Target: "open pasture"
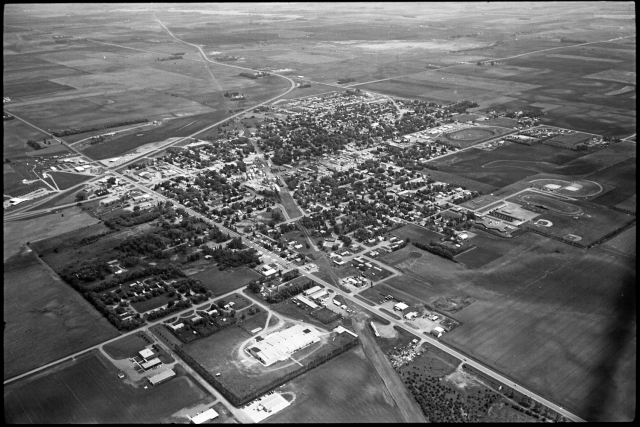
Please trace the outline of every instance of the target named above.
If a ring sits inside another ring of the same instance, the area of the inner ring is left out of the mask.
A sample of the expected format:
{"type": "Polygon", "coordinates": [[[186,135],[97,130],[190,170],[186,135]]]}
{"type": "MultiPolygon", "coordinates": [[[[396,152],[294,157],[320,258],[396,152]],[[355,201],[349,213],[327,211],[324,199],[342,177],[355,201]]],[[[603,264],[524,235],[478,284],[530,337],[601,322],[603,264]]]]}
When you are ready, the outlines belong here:
{"type": "Polygon", "coordinates": [[[35,150],[25,143],[30,139],[40,141],[47,136],[41,132],[17,119],[7,121],[3,121],[3,157],[13,160],[21,158],[26,158],[26,154],[35,150]]]}
{"type": "MultiPolygon", "coordinates": [[[[635,356],[596,357],[604,352],[623,351],[626,344],[613,337],[610,329],[618,330],[631,324],[613,320],[627,311],[633,298],[627,300],[628,285],[624,291],[618,290],[635,280],[634,263],[625,257],[618,258],[593,248],[588,252],[530,233],[523,234],[514,239],[502,239],[477,232],[474,243],[505,255],[499,260],[479,269],[469,270],[432,254],[425,253],[421,262],[403,267],[404,275],[390,279],[387,285],[427,302],[442,296],[471,296],[477,302],[451,316],[464,324],[443,339],[486,362],[497,361],[495,367],[541,393],[549,390],[550,396],[560,403],[572,402],[579,415],[587,413],[591,406],[595,412],[607,411],[610,416],[616,412],[592,398],[602,395],[593,380],[605,382],[609,380],[601,375],[601,364],[610,362],[616,366],[614,385],[631,392],[625,376],[634,369],[629,365],[635,356]],[[516,328],[503,328],[507,324],[523,325],[516,328]],[[564,381],[556,381],[558,375],[563,375],[564,381]],[[473,335],[481,329],[483,336],[473,335]],[[518,344],[508,341],[517,337],[518,344]],[[476,344],[485,350],[478,352],[476,344]]],[[[610,404],[628,412],[631,407],[628,393],[610,394],[610,404]]],[[[401,257],[406,248],[387,256],[401,257]]],[[[626,354],[636,349],[632,346],[625,349],[626,354]]]]}
{"type": "Polygon", "coordinates": [[[30,252],[5,259],[4,270],[4,319],[6,323],[4,333],[4,378],[10,378],[119,335],[117,330],[80,295],[55,275],[37,257],[35,253],[30,252]]]}
{"type": "Polygon", "coordinates": [[[604,253],[589,252],[583,255],[573,256],[570,263],[547,265],[548,276],[537,274],[535,279],[516,284],[512,294],[496,297],[494,301],[478,301],[455,316],[465,325],[446,335],[443,339],[545,396],[589,420],[617,420],[630,419],[634,411],[635,381],[629,377],[635,370],[635,327],[629,316],[636,317],[627,296],[633,297],[632,284],[635,280],[632,263],[604,253]]]}
{"type": "Polygon", "coordinates": [[[248,283],[261,277],[260,274],[249,268],[243,267],[232,269],[227,269],[220,271],[217,267],[213,267],[193,275],[189,277],[199,280],[212,291],[214,296],[221,295],[248,285],[248,283]]]}
{"type": "Polygon", "coordinates": [[[540,172],[559,173],[564,172],[574,174],[592,172],[593,168],[589,169],[584,165],[569,165],[563,168],[566,163],[585,155],[585,152],[577,152],[539,144],[531,146],[527,146],[520,144],[509,144],[488,152],[475,150],[463,152],[432,162],[439,170],[460,175],[497,187],[503,187],[540,172]]]}
{"type": "Polygon", "coordinates": [[[147,389],[129,386],[117,377],[117,369],[106,361],[104,357],[94,352],[80,358],[24,379],[5,387],[5,416],[8,423],[134,423],[161,423],[182,408],[194,405],[198,401],[208,400],[209,396],[190,376],[179,376],[147,389]],[[28,406],[23,404],[30,401],[28,406]]]}
{"type": "Polygon", "coordinates": [[[39,81],[33,81],[22,83],[18,83],[7,85],[3,85],[3,93],[7,96],[14,98],[20,98],[34,96],[44,95],[57,92],[74,90],[74,88],[70,86],[53,82],[48,80],[43,80],[39,81]]]}
{"type": "Polygon", "coordinates": [[[501,258],[502,254],[498,253],[482,247],[477,246],[467,251],[466,251],[460,255],[455,257],[456,260],[472,268],[481,268],[497,259],[501,258]]]}
{"type": "Polygon", "coordinates": [[[588,176],[588,179],[608,184],[616,187],[616,188],[600,196],[592,201],[607,206],[614,206],[624,202],[636,194],[636,158],[634,157],[608,167],[588,176]]]}
{"type": "Polygon", "coordinates": [[[294,397],[291,406],[267,419],[264,423],[291,423],[300,421],[320,423],[335,422],[355,422],[359,423],[368,422],[376,423],[385,422],[399,423],[404,420],[383,382],[361,348],[357,347],[287,383],[280,391],[284,393],[292,393],[294,397]]]}
{"type": "Polygon", "coordinates": [[[82,183],[94,177],[93,176],[73,173],[57,172],[47,172],[53,179],[60,190],[64,190],[82,183]]]}
{"type": "Polygon", "coordinates": [[[73,231],[92,225],[96,224],[100,221],[87,214],[78,207],[71,207],[60,212],[47,214],[34,218],[18,221],[8,222],[4,224],[4,240],[3,244],[4,250],[3,260],[19,252],[25,243],[50,238],[65,233],[73,231]]]}
{"type": "Polygon", "coordinates": [[[165,141],[167,133],[175,137],[183,137],[188,136],[231,115],[225,111],[216,111],[214,112],[201,114],[192,116],[172,118],[172,120],[160,125],[152,127],[146,127],[139,131],[134,130],[125,134],[105,141],[99,144],[91,145],[83,150],[83,153],[89,157],[98,160],[102,160],[121,155],[146,144],[165,141]]]}
{"type": "Polygon", "coordinates": [[[390,234],[404,241],[408,238],[410,239],[410,243],[415,242],[428,243],[433,240],[438,242],[443,236],[439,233],[433,231],[413,224],[408,224],[404,226],[394,230],[390,234]]]}

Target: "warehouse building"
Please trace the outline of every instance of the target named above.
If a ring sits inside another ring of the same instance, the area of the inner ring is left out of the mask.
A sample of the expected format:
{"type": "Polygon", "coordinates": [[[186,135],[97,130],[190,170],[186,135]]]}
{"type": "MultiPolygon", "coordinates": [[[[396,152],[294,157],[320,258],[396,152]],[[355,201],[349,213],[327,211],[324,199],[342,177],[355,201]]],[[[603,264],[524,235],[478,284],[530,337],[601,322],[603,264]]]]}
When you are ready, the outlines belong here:
{"type": "Polygon", "coordinates": [[[208,410],[198,414],[190,419],[191,423],[196,424],[201,424],[213,419],[217,418],[219,415],[216,411],[211,408],[208,410]]]}
{"type": "Polygon", "coordinates": [[[318,333],[312,326],[304,326],[299,324],[290,328],[270,334],[263,339],[257,337],[256,342],[249,347],[246,351],[257,359],[267,367],[279,361],[286,360],[291,354],[321,340],[317,337],[318,333]]]}
{"type": "Polygon", "coordinates": [[[318,305],[306,297],[301,295],[300,295],[296,297],[297,300],[303,303],[312,309],[318,308],[318,305]]]}
{"type": "Polygon", "coordinates": [[[402,311],[408,308],[409,307],[407,304],[400,302],[394,306],[394,310],[398,311],[402,311]]]}
{"type": "Polygon", "coordinates": [[[274,394],[268,395],[261,399],[260,404],[260,408],[269,413],[274,413],[279,411],[288,406],[290,403],[279,394],[275,393],[274,394]]]}
{"type": "Polygon", "coordinates": [[[303,295],[308,296],[314,293],[323,289],[323,288],[317,285],[310,288],[303,292],[303,295]]]}
{"type": "Polygon", "coordinates": [[[159,358],[156,357],[148,361],[146,361],[140,364],[140,367],[146,371],[150,369],[160,365],[162,363],[159,358]]]}
{"type": "Polygon", "coordinates": [[[148,378],[149,382],[154,386],[160,383],[161,382],[166,380],[175,376],[176,374],[172,369],[168,369],[158,374],[152,376],[148,378]]]}
{"type": "Polygon", "coordinates": [[[322,289],[309,295],[309,298],[317,302],[326,298],[329,296],[328,292],[324,289],[322,289]]]}

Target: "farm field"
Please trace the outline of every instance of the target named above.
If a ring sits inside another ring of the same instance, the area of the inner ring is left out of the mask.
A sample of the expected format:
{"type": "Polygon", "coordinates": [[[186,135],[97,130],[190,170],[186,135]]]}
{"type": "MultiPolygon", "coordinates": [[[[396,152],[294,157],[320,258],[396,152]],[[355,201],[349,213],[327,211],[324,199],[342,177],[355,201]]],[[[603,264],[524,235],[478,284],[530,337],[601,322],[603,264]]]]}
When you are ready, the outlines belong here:
{"type": "MultiPolygon", "coordinates": [[[[441,339],[561,404],[590,419],[627,419],[634,409],[629,396],[635,396],[635,384],[631,384],[626,375],[635,370],[635,348],[631,342],[636,327],[619,317],[633,315],[631,304],[635,297],[627,300],[626,295],[635,295],[631,285],[635,280],[634,261],[595,249],[586,252],[563,244],[527,233],[514,239],[501,239],[486,248],[505,254],[501,259],[487,267],[471,270],[431,254],[423,253],[424,260],[419,263],[402,262],[395,265],[404,269],[405,275],[390,279],[386,285],[430,303],[440,296],[472,297],[476,301],[468,307],[450,315],[462,325],[441,339]],[[607,405],[600,405],[595,397],[601,389],[599,383],[625,392],[611,394],[607,405]],[[603,379],[602,364],[607,364],[610,374],[603,379]],[[620,356],[609,355],[614,347],[620,356]]],[[[406,248],[389,255],[400,260],[407,257],[406,248]]]]}
{"type": "Polygon", "coordinates": [[[621,233],[612,239],[606,242],[602,245],[604,249],[605,248],[610,249],[635,258],[636,254],[636,236],[637,230],[635,226],[634,226],[621,233]]]}
{"type": "Polygon", "coordinates": [[[33,242],[53,237],[62,234],[80,229],[92,225],[97,224],[99,220],[89,215],[78,207],[71,207],[57,213],[46,214],[35,218],[18,221],[14,221],[4,224],[3,258],[5,261],[11,256],[21,251],[24,244],[28,242],[33,242]]]}
{"type": "Polygon", "coordinates": [[[4,260],[4,319],[6,323],[4,334],[4,379],[9,378],[117,336],[117,330],[78,293],[56,276],[48,267],[43,264],[33,252],[27,252],[4,260]]]}
{"type": "Polygon", "coordinates": [[[569,165],[568,163],[573,160],[585,155],[585,153],[572,151],[540,144],[532,146],[527,146],[520,144],[510,144],[488,152],[473,150],[460,153],[432,162],[439,170],[460,175],[497,187],[503,187],[530,176],[541,172],[568,175],[586,174],[596,170],[592,164],[580,165],[569,165]]]}
{"type": "Polygon", "coordinates": [[[483,267],[488,264],[501,257],[502,254],[483,248],[477,246],[455,257],[456,260],[472,268],[478,268],[483,267]]]}
{"type": "Polygon", "coordinates": [[[160,423],[181,409],[200,401],[210,401],[209,396],[191,377],[184,375],[173,378],[147,389],[127,385],[117,377],[117,369],[96,352],[92,352],[75,360],[23,379],[5,387],[5,418],[10,423],[160,423]],[[31,402],[28,408],[22,404],[27,401],[31,402]]]}
{"type": "Polygon", "coordinates": [[[14,120],[3,121],[3,157],[15,160],[18,158],[26,158],[26,153],[34,151],[33,148],[29,147],[26,143],[29,139],[41,142],[43,138],[47,136],[41,132],[17,119],[12,119],[14,120]]]}
{"type": "Polygon", "coordinates": [[[233,269],[227,269],[220,271],[217,267],[213,267],[198,273],[189,277],[199,280],[213,292],[213,296],[221,295],[245,286],[250,282],[261,277],[258,273],[246,267],[242,267],[233,269]]]}
{"type": "Polygon", "coordinates": [[[65,190],[69,188],[79,184],[93,178],[93,176],[79,174],[59,172],[49,172],[48,174],[52,177],[55,183],[60,190],[65,190]]]}
{"type": "Polygon", "coordinates": [[[410,239],[410,243],[413,242],[418,242],[427,243],[431,241],[439,241],[443,237],[441,234],[425,228],[417,226],[413,224],[408,224],[389,233],[395,236],[404,241],[408,238],[410,239]]]}
{"type": "Polygon", "coordinates": [[[291,423],[300,421],[320,423],[333,422],[347,423],[352,422],[370,422],[374,423],[389,422],[397,423],[403,420],[385,385],[365,355],[359,346],[287,383],[283,388],[279,389],[282,394],[293,394],[293,402],[288,408],[268,418],[264,423],[291,423]]]}
{"type": "Polygon", "coordinates": [[[611,185],[617,188],[604,194],[594,199],[593,202],[601,204],[605,206],[614,206],[625,201],[636,194],[636,158],[633,157],[603,169],[589,176],[588,179],[611,185]]]}

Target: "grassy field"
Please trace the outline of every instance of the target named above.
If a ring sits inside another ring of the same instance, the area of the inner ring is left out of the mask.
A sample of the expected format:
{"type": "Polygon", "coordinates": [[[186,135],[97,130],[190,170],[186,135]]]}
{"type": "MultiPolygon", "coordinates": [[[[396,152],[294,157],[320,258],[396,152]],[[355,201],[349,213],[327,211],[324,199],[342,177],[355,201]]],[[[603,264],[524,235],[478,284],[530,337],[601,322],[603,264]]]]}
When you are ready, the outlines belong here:
{"type": "Polygon", "coordinates": [[[479,247],[475,247],[455,257],[456,260],[470,267],[474,268],[478,268],[483,267],[488,264],[501,257],[502,254],[483,248],[479,247]]]}
{"type": "Polygon", "coordinates": [[[148,345],[153,343],[150,337],[144,332],[138,332],[138,333],[124,337],[118,340],[105,345],[103,348],[105,352],[109,354],[112,358],[120,360],[138,356],[138,352],[140,351],[148,345]]]}
{"type": "Polygon", "coordinates": [[[253,280],[259,279],[260,275],[255,271],[245,267],[220,271],[217,267],[214,267],[190,276],[192,278],[199,280],[213,292],[214,296],[221,295],[240,288],[246,285],[253,280]]]}
{"type": "Polygon", "coordinates": [[[241,328],[251,335],[251,331],[257,328],[265,328],[267,317],[268,319],[268,312],[260,310],[262,311],[254,315],[250,315],[246,314],[247,318],[244,320],[240,320],[237,326],[241,328]]]}
{"type": "Polygon", "coordinates": [[[14,256],[4,262],[4,319],[6,323],[4,334],[4,378],[12,377],[114,337],[118,335],[118,331],[79,294],[62,281],[31,252],[14,256]]]}
{"type": "Polygon", "coordinates": [[[65,190],[76,185],[86,181],[92,178],[92,176],[79,174],[59,172],[49,172],[49,174],[54,180],[60,190],[65,190]]]}
{"type": "Polygon", "coordinates": [[[590,173],[596,170],[592,164],[561,167],[567,163],[586,154],[586,153],[567,150],[540,144],[532,146],[527,146],[520,144],[510,144],[488,152],[484,151],[470,150],[432,162],[439,170],[460,175],[497,187],[503,187],[527,177],[541,172],[572,175],[590,173]]]}
{"type": "Polygon", "coordinates": [[[289,423],[301,421],[319,423],[385,423],[398,423],[404,421],[381,379],[360,347],[356,347],[321,366],[289,382],[278,391],[285,394],[292,393],[294,397],[293,403],[286,409],[268,418],[264,423],[289,423]]]}
{"type": "Polygon", "coordinates": [[[117,377],[117,369],[95,352],[31,376],[5,387],[5,418],[7,422],[20,424],[27,423],[159,423],[164,421],[176,412],[199,401],[208,400],[209,396],[190,376],[179,376],[147,389],[127,385],[117,377]],[[23,404],[30,401],[28,407],[23,404]]]}
{"type": "Polygon", "coordinates": [[[287,191],[281,191],[280,195],[282,202],[283,207],[284,207],[289,218],[293,219],[302,216],[301,212],[290,193],[287,191]]]}
{"type": "Polygon", "coordinates": [[[441,234],[428,229],[411,224],[408,224],[400,228],[394,230],[389,234],[391,234],[404,241],[406,238],[410,238],[410,242],[417,242],[428,243],[433,240],[434,241],[438,241],[444,236],[441,234]]]}
{"type": "Polygon", "coordinates": [[[71,207],[60,212],[43,215],[36,218],[19,221],[13,221],[4,225],[3,259],[6,261],[7,258],[19,252],[25,243],[45,239],[76,230],[92,225],[96,224],[100,221],[89,215],[78,207],[71,207]]]}
{"type": "Polygon", "coordinates": [[[615,189],[604,194],[593,200],[595,202],[607,206],[614,206],[625,201],[636,194],[636,158],[635,156],[608,167],[588,176],[588,179],[601,183],[608,184],[616,187],[615,189]]]}

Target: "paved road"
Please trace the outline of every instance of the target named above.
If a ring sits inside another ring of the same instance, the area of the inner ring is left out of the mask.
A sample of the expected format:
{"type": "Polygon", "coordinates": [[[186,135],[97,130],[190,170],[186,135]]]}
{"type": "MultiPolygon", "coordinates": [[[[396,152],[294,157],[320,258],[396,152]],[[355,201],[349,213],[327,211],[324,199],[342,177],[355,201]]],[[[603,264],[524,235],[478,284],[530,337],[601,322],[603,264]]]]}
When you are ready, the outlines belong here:
{"type": "Polygon", "coordinates": [[[389,360],[380,348],[366,325],[366,316],[362,313],[359,314],[353,318],[353,325],[360,338],[364,352],[367,356],[384,382],[397,405],[404,420],[404,422],[423,423],[427,422],[420,407],[404,385],[402,380],[393,368],[389,360]]]}

